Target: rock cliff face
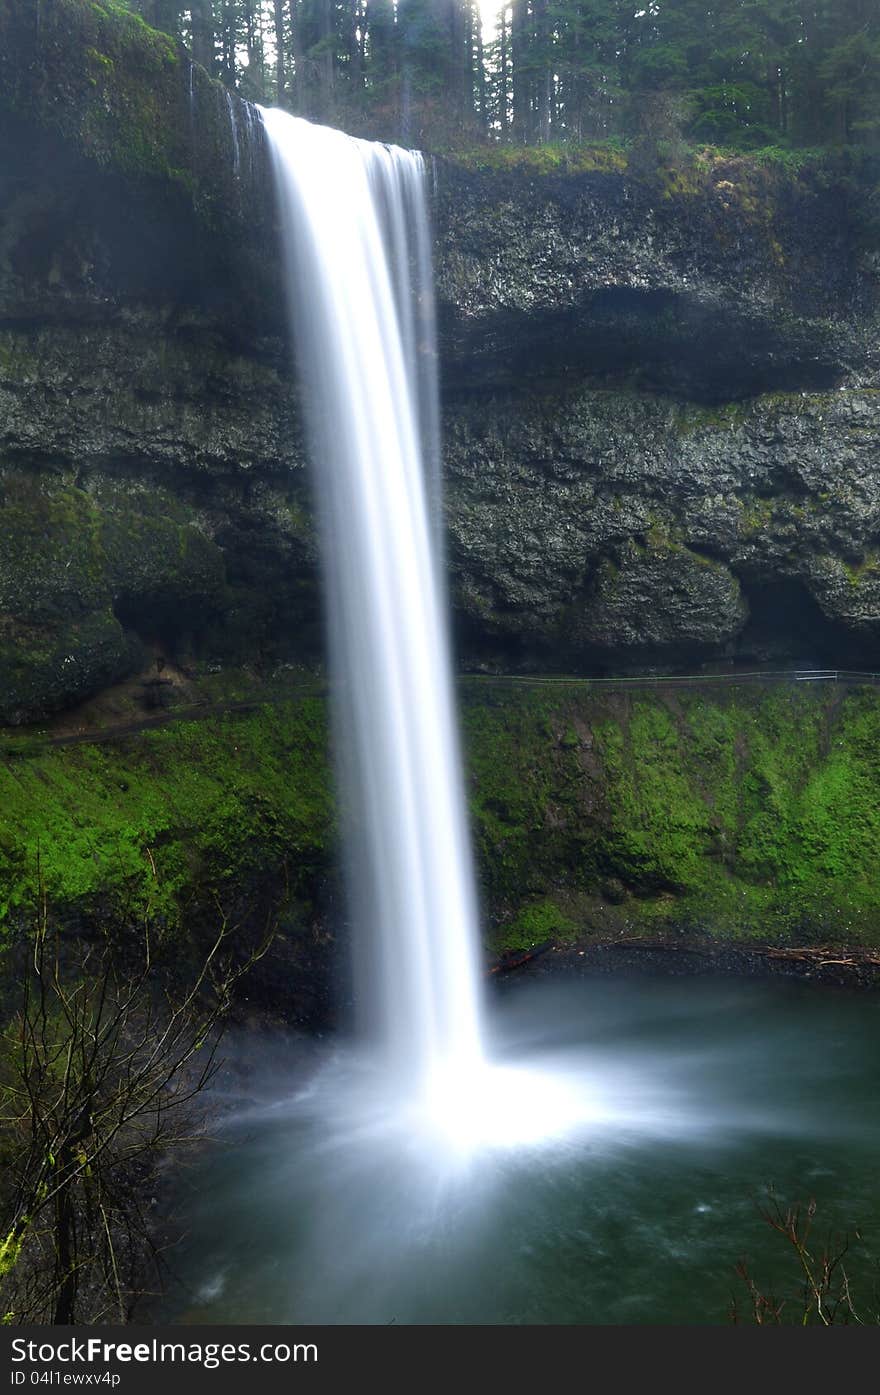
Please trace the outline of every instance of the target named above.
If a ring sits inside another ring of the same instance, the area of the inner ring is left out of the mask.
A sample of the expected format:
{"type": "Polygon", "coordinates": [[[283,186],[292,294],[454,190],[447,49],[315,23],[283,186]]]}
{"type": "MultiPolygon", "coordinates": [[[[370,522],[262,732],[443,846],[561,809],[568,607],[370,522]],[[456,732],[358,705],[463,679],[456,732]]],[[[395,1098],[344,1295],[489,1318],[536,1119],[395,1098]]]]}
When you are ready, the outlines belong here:
{"type": "MultiPolygon", "coordinates": [[[[72,926],[147,914],[191,937],[223,905],[256,935],[276,912],[283,930],[265,979],[286,1000],[295,980],[302,1016],[321,1015],[319,986],[341,924],[321,695],[291,696],[289,675],[257,689],[242,667],[267,675],[321,655],[320,585],[266,158],[255,114],[190,64],[186,54],[104,0],[0,0],[0,726],[33,724],[97,695],[96,703],[52,734],[5,732],[0,767],[0,927],[23,925],[43,889],[72,926]],[[112,686],[146,670],[225,711],[133,735],[144,715],[137,685],[112,686]],[[117,727],[69,747],[66,727],[117,727]]],[[[876,168],[838,157],[795,169],[706,156],[679,168],[633,167],[606,151],[582,154],[565,171],[436,160],[433,171],[450,567],[459,651],[465,668],[601,673],[740,661],[880,668],[880,211],[876,168]]],[[[880,922],[876,893],[878,705],[874,688],[635,689],[469,681],[462,692],[468,787],[488,925],[496,950],[554,937],[708,933],[877,944],[880,922]]]]}
{"type": "Polygon", "coordinates": [[[880,564],[876,548],[880,523],[880,394],[870,388],[772,394],[712,409],[649,393],[582,387],[527,397],[501,392],[461,405],[449,430],[450,526],[459,600],[474,654],[494,636],[498,655],[534,665],[582,668],[727,657],[872,666],[880,650],[880,564]]]}
{"type": "Polygon", "coordinates": [[[880,636],[878,473],[877,244],[870,170],[853,179],[821,169],[792,174],[740,160],[705,159],[683,171],[659,170],[641,179],[606,171],[530,176],[522,171],[441,171],[438,204],[438,280],[445,331],[449,403],[446,450],[452,554],[466,649],[475,662],[489,650],[500,663],[585,668],[678,663],[709,658],[875,664],[880,636]]]}
{"type": "Polygon", "coordinates": [[[871,230],[870,169],[848,180],[845,167],[793,171],[752,161],[704,155],[681,169],[642,170],[571,168],[568,173],[530,174],[527,163],[501,170],[439,166],[437,182],[438,286],[447,338],[447,379],[451,384],[512,383],[556,377],[611,379],[697,401],[723,402],[780,390],[812,390],[876,378],[876,229],[871,230]]]}
{"type": "MultiPolygon", "coordinates": [[[[566,173],[479,169],[437,160],[434,172],[450,559],[461,652],[466,665],[595,671],[729,659],[809,661],[867,667],[880,663],[880,381],[876,169],[829,162],[797,171],[709,157],[677,171],[579,167],[566,173]]],[[[284,319],[265,151],[252,113],[142,25],[80,0],[46,0],[38,27],[31,4],[4,0],[0,27],[0,722],[23,723],[64,708],[140,666],[151,649],[193,665],[278,664],[320,654],[320,613],[310,503],[284,319]]]]}

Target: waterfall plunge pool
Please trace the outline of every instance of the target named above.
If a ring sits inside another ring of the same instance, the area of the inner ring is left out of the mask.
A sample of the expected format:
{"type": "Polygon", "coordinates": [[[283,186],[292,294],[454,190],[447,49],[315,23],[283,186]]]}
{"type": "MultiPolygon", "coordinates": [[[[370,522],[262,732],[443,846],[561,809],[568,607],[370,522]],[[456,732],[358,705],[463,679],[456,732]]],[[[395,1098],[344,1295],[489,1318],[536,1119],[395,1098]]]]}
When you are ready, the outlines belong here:
{"type": "Polygon", "coordinates": [[[816,1249],[829,1230],[863,1234],[846,1259],[857,1308],[876,1311],[880,1228],[876,1164],[880,1142],[880,1003],[876,996],[802,984],[693,979],[565,979],[549,975],[511,981],[493,1000],[489,1052],[515,1086],[494,1117],[462,1087],[460,1129],[396,1104],[393,1083],[378,1081],[362,1049],[338,1040],[253,1035],[228,1037],[216,1090],[219,1119],[213,1138],[175,1187],[175,1207],[186,1235],[170,1256],[173,1281],[165,1316],[178,1323],[673,1324],[728,1323],[732,1296],[749,1321],[749,1295],[734,1266],[744,1257],[763,1292],[789,1296],[790,1321],[798,1313],[798,1258],[758,1214],[770,1186],[785,1205],[817,1200],[816,1249]]]}

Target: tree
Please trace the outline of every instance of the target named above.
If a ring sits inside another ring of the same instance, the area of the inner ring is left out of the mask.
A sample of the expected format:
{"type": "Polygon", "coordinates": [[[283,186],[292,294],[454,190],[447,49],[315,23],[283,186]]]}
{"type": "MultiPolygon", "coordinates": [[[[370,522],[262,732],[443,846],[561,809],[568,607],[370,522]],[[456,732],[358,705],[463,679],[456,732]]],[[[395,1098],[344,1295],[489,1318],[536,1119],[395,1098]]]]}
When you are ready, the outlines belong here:
{"type": "Polygon", "coordinates": [[[875,0],[653,0],[512,0],[501,11],[499,37],[485,47],[475,0],[130,0],[150,23],[189,43],[194,58],[248,98],[283,104],[299,114],[380,139],[404,139],[441,149],[489,138],[528,143],[627,136],[643,140],[651,111],[682,112],[681,138],[746,149],[769,144],[880,144],[880,9],[875,0]]]}
{"type": "Polygon", "coordinates": [[[193,59],[212,73],[215,65],[215,37],[213,11],[211,0],[191,0],[190,6],[191,22],[191,42],[193,59]]]}
{"type": "Polygon", "coordinates": [[[286,70],[289,39],[288,35],[287,8],[284,0],[273,0],[274,37],[275,45],[275,99],[278,104],[283,104],[287,96],[286,70]]]}
{"type": "Polygon", "coordinates": [[[77,940],[69,944],[52,926],[44,899],[22,974],[22,1001],[3,1038],[3,1105],[0,1133],[6,1166],[5,1217],[0,1245],[0,1292],[7,1321],[69,1323],[129,1320],[149,1267],[155,1272],[159,1256],[143,1188],[160,1158],[198,1132],[194,1105],[214,1074],[222,1025],[237,981],[266,950],[271,937],[236,961],[232,956],[233,932],[225,917],[183,986],[156,960],[160,938],[146,925],[136,945],[77,940]]]}
{"type": "Polygon", "coordinates": [[[398,0],[396,15],[401,89],[401,136],[423,142],[428,132],[437,131],[441,145],[463,139],[473,140],[477,126],[475,98],[477,87],[475,33],[475,7],[472,0],[398,0]]]}

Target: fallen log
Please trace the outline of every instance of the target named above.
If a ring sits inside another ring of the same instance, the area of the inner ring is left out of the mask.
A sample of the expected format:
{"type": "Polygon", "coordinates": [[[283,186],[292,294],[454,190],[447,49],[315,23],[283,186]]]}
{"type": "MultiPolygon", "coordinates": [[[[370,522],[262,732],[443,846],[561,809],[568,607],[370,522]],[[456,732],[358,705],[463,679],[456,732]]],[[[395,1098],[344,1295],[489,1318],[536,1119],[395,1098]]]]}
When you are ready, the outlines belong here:
{"type": "Polygon", "coordinates": [[[504,974],[531,963],[553,947],[553,940],[548,940],[539,945],[530,947],[526,949],[507,952],[499,957],[494,963],[489,966],[488,975],[504,974]]]}

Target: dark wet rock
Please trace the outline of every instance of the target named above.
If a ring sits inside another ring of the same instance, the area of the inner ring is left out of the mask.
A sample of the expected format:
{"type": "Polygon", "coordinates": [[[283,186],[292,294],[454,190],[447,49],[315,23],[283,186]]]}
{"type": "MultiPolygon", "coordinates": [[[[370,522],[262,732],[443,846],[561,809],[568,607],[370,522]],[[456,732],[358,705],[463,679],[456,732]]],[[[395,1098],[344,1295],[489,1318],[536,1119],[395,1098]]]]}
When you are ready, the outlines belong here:
{"type": "Polygon", "coordinates": [[[313,555],[309,532],[295,497],[282,483],[251,491],[220,477],[207,488],[189,488],[186,477],[155,479],[144,462],[141,471],[89,468],[85,460],[77,472],[22,466],[0,468],[0,722],[21,723],[68,707],[144,666],[145,649],[175,653],[179,661],[237,661],[259,655],[270,666],[300,652],[303,628],[314,623],[313,555]]]}
{"type": "Polygon", "coordinates": [[[633,179],[625,170],[535,175],[522,170],[471,171],[440,161],[438,173],[438,286],[450,381],[466,388],[576,375],[618,380],[703,401],[728,401],[771,391],[827,388],[856,373],[862,381],[876,380],[877,271],[870,192],[877,173],[830,162],[794,174],[744,159],[718,158],[633,179]]]}
{"type": "MultiPolygon", "coordinates": [[[[566,173],[478,169],[438,159],[434,171],[449,547],[461,655],[468,665],[587,670],[740,658],[880,665],[880,402],[877,342],[876,167],[833,155],[795,172],[717,156],[678,170],[581,169],[566,173]]],[[[9,0],[0,15],[0,503],[0,721],[26,720],[62,708],[139,666],[145,645],[194,663],[273,666],[319,654],[322,641],[314,530],[281,288],[267,155],[253,111],[138,22],[74,0],[9,0]]]]}
{"type": "Polygon", "coordinates": [[[677,646],[691,645],[708,649],[724,644],[741,630],[748,615],[737,580],[724,565],[662,539],[655,545],[641,546],[632,541],[619,550],[615,559],[604,558],[597,571],[585,601],[577,630],[579,641],[613,653],[621,649],[654,651],[677,646]]]}
{"type": "Polygon", "coordinates": [[[880,393],[869,390],[811,394],[777,394],[720,408],[680,403],[655,395],[583,389],[565,394],[498,395],[457,409],[448,434],[449,512],[456,595],[474,651],[483,637],[495,638],[507,659],[541,665],[628,662],[647,652],[671,665],[688,655],[749,656],[804,657],[813,649],[874,664],[880,656],[880,609],[877,592],[877,544],[880,533],[880,393]]]}

